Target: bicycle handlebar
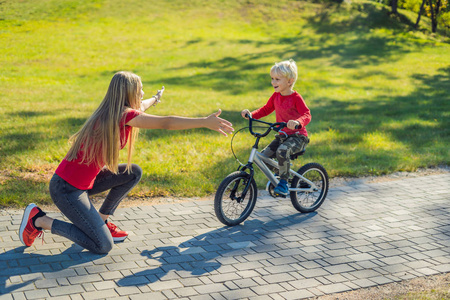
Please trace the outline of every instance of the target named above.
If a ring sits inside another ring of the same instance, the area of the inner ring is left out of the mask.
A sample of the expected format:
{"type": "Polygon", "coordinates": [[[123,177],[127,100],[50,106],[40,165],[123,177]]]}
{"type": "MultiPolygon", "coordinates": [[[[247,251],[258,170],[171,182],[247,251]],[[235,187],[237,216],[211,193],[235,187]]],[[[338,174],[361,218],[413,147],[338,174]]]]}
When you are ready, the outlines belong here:
{"type": "Polygon", "coordinates": [[[272,130],[278,132],[282,129],[288,126],[286,122],[281,122],[271,123],[255,119],[246,114],[247,119],[248,117],[249,123],[249,130],[252,135],[256,137],[263,137],[267,136],[270,132],[272,130]],[[252,127],[252,123],[253,121],[269,125],[269,128],[263,133],[257,133],[253,132],[252,127]]]}

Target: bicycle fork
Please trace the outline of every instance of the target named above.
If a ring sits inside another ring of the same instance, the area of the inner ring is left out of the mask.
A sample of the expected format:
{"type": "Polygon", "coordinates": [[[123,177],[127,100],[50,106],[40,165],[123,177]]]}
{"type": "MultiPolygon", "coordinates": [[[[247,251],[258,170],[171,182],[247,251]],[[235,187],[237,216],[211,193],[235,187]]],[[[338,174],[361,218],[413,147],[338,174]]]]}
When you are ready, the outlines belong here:
{"type": "Polygon", "coordinates": [[[239,167],[238,170],[243,171],[244,171],[249,168],[249,176],[247,180],[246,186],[242,192],[240,197],[236,197],[236,192],[239,186],[240,181],[237,181],[234,186],[231,192],[231,199],[235,200],[239,203],[243,201],[245,198],[250,186],[252,180],[254,176],[253,162],[257,153],[257,146],[259,141],[258,137],[254,147],[252,147],[252,148],[247,165],[239,167]]]}
{"type": "Polygon", "coordinates": [[[237,169],[243,171],[248,168],[250,171],[249,176],[246,180],[247,180],[244,190],[242,192],[240,197],[236,197],[236,193],[238,189],[241,180],[245,180],[244,179],[239,179],[239,180],[235,182],[234,186],[231,191],[230,197],[232,200],[236,200],[240,204],[245,198],[250,186],[252,180],[254,175],[254,171],[250,163],[241,169],[240,167],[237,169]]]}

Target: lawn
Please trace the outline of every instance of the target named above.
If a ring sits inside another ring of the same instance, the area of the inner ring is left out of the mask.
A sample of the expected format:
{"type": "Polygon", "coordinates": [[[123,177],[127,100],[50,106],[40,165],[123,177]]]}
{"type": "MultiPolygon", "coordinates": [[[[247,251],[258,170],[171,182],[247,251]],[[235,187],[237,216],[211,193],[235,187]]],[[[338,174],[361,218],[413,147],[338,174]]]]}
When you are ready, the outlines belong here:
{"type": "MultiPolygon", "coordinates": [[[[28,202],[50,203],[47,187],[50,176],[68,150],[68,138],[79,129],[103,98],[112,76],[118,70],[130,70],[141,76],[147,97],[153,95],[163,84],[166,88],[162,103],[147,112],[162,115],[205,116],[221,108],[223,117],[233,122],[236,129],[248,126],[239,113],[243,108],[254,109],[263,105],[272,93],[269,71],[274,62],[293,58],[299,66],[299,79],[294,87],[305,99],[314,117],[308,128],[311,140],[306,153],[295,165],[315,161],[325,165],[331,177],[387,174],[398,171],[413,171],[418,168],[449,164],[450,108],[450,40],[442,35],[432,35],[424,29],[413,32],[410,23],[414,16],[403,11],[403,18],[389,16],[387,7],[371,2],[354,1],[337,6],[299,1],[196,1],[40,0],[4,0],[0,5],[0,161],[0,206],[22,206],[28,202]]],[[[211,131],[199,129],[186,131],[141,130],[133,161],[144,169],[144,179],[132,193],[133,197],[174,196],[202,196],[214,193],[221,180],[238,166],[230,150],[230,139],[211,131]]],[[[242,163],[246,161],[253,139],[245,130],[235,136],[233,147],[242,163]]],[[[262,188],[265,180],[258,174],[258,183],[262,188]]]]}

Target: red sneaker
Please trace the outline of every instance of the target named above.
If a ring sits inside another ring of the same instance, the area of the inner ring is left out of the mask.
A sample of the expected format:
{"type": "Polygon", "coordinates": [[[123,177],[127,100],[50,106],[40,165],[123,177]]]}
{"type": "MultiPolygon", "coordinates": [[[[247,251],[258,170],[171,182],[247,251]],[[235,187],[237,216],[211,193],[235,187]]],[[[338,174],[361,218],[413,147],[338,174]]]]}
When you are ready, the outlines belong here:
{"type": "Polygon", "coordinates": [[[34,225],[33,221],[33,217],[38,216],[38,217],[46,215],[42,210],[33,203],[27,206],[25,210],[20,226],[19,232],[19,236],[22,243],[28,247],[32,245],[36,237],[40,237],[43,233],[42,229],[37,229],[34,225]]]}
{"type": "Polygon", "coordinates": [[[114,242],[120,242],[126,239],[128,235],[128,233],[117,228],[117,226],[111,222],[107,221],[106,224],[111,233],[114,242]]]}

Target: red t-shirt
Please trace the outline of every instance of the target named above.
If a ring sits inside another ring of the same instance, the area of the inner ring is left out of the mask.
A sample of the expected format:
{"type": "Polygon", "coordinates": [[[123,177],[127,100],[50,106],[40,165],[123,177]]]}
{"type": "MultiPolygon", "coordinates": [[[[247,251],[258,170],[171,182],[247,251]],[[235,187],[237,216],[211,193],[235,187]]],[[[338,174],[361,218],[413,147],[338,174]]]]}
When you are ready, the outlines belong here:
{"type": "Polygon", "coordinates": [[[283,96],[279,93],[275,92],[264,106],[256,110],[251,113],[253,118],[259,119],[268,115],[275,110],[276,114],[276,122],[287,122],[290,120],[295,120],[299,122],[302,128],[292,130],[286,127],[283,130],[286,134],[291,135],[297,132],[308,137],[306,126],[311,120],[311,116],[310,111],[300,94],[295,91],[291,95],[283,96]]]}
{"type": "MultiPolygon", "coordinates": [[[[96,177],[103,167],[98,167],[96,163],[89,164],[81,163],[82,151],[77,154],[77,159],[72,161],[68,161],[64,158],[56,170],[55,173],[70,184],[75,187],[82,190],[88,190],[92,188],[96,177]]],[[[124,113],[120,122],[120,132],[121,150],[126,144],[132,127],[125,124],[143,112],[131,109],[124,112],[124,113]]]]}

